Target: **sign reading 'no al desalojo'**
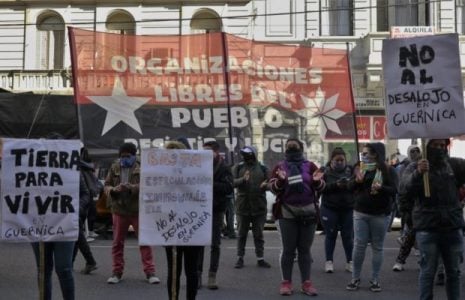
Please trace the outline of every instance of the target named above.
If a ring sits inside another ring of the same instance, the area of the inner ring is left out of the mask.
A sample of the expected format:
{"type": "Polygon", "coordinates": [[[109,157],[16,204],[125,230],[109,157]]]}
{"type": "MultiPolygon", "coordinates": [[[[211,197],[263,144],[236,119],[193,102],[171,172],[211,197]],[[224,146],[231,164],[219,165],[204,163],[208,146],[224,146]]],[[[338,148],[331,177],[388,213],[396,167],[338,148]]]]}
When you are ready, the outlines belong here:
{"type": "Polygon", "coordinates": [[[79,189],[79,170],[80,144],[79,140],[11,139],[4,139],[2,156],[1,185],[1,236],[3,240],[19,242],[56,241],[77,241],[78,233],[79,189]]]}
{"type": "Polygon", "coordinates": [[[465,116],[458,42],[458,34],[439,35],[399,39],[388,39],[383,41],[383,47],[382,56],[386,94],[386,107],[388,134],[389,138],[440,138],[465,134],[465,116]]]}
{"type": "Polygon", "coordinates": [[[167,150],[150,148],[152,149],[142,149],[141,156],[141,171],[139,205],[139,245],[207,245],[211,244],[213,179],[213,159],[211,151],[201,150],[167,150]]]}

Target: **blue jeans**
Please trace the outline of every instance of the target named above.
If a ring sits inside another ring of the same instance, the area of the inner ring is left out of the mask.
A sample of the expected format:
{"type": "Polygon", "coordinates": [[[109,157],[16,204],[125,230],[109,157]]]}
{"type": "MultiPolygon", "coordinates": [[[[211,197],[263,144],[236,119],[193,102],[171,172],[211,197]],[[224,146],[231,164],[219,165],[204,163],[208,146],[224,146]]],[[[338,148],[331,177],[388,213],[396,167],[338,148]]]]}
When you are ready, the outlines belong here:
{"type": "Polygon", "coordinates": [[[460,300],[461,288],[460,276],[461,278],[460,264],[463,260],[463,237],[461,228],[449,231],[440,231],[436,232],[424,231],[418,231],[416,234],[416,239],[421,253],[419,282],[420,290],[420,300],[426,300],[433,299],[433,289],[434,279],[438,264],[438,258],[442,257],[446,273],[446,291],[448,300],[460,300]]]}
{"type": "MultiPolygon", "coordinates": [[[[58,277],[63,297],[64,300],[74,300],[75,292],[73,273],[73,264],[72,262],[75,242],[44,242],[45,273],[44,280],[44,300],[52,300],[52,275],[54,264],[55,262],[55,271],[58,277]]],[[[35,257],[38,270],[39,270],[40,254],[40,250],[39,243],[31,243],[35,257]]]]}
{"type": "Polygon", "coordinates": [[[322,206],[320,211],[321,215],[322,224],[324,228],[325,236],[325,253],[327,261],[333,261],[333,256],[337,238],[339,230],[341,232],[341,236],[342,242],[346,257],[346,262],[352,261],[353,241],[353,210],[340,210],[342,211],[335,210],[322,206]]]}
{"type": "Polygon", "coordinates": [[[360,279],[361,271],[365,256],[365,254],[368,243],[371,243],[372,253],[372,281],[378,281],[381,268],[383,261],[383,250],[384,240],[387,232],[387,228],[390,218],[389,216],[379,215],[370,215],[354,211],[354,239],[353,262],[353,268],[352,279],[360,279]]]}

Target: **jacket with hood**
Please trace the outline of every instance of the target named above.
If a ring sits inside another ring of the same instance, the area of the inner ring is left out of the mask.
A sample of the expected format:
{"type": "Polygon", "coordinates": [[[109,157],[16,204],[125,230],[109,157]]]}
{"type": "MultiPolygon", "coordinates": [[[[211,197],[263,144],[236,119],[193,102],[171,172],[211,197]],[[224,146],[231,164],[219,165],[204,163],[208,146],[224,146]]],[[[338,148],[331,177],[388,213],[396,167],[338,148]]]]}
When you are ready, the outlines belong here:
{"type": "Polygon", "coordinates": [[[354,205],[354,198],[352,193],[348,189],[347,184],[353,176],[353,168],[347,164],[344,169],[339,171],[332,168],[331,167],[330,163],[328,163],[325,171],[324,178],[326,185],[322,193],[322,206],[334,210],[342,211],[345,210],[352,210],[354,205]],[[341,180],[346,181],[346,186],[338,186],[337,182],[341,180]]]}
{"type": "Polygon", "coordinates": [[[249,215],[253,216],[260,215],[266,215],[267,211],[266,191],[266,187],[260,189],[260,186],[269,176],[267,168],[257,161],[257,152],[255,148],[251,146],[245,146],[253,152],[254,156],[254,162],[241,162],[235,166],[233,170],[234,180],[234,186],[236,189],[236,214],[241,215],[249,215]],[[249,181],[245,181],[244,175],[248,170],[250,174],[249,181]]]}
{"type": "Polygon", "coordinates": [[[397,175],[395,169],[391,166],[387,165],[385,161],[385,146],[381,143],[371,143],[366,145],[374,150],[378,157],[378,164],[384,164],[386,167],[386,172],[383,172],[383,181],[380,190],[375,194],[371,194],[371,188],[376,172],[376,170],[365,172],[364,180],[360,183],[356,183],[355,178],[349,182],[349,189],[353,190],[355,202],[354,210],[363,213],[371,215],[390,215],[392,207],[392,202],[395,196],[397,189],[397,175]]]}
{"type": "MultiPolygon", "coordinates": [[[[465,160],[460,158],[451,158],[448,157],[436,163],[430,162],[430,168],[428,173],[430,192],[430,198],[425,198],[424,191],[423,176],[418,171],[416,162],[410,164],[404,172],[400,186],[400,194],[412,202],[413,209],[412,213],[413,227],[416,230],[434,231],[458,229],[464,226],[463,214],[458,193],[459,188],[465,181],[465,160]]],[[[431,140],[427,140],[428,145],[431,140]]]]}
{"type": "Polygon", "coordinates": [[[400,193],[400,184],[402,183],[403,179],[402,179],[404,175],[411,173],[413,169],[407,167],[412,163],[417,161],[411,155],[411,150],[415,148],[421,149],[419,145],[410,145],[407,150],[408,158],[404,159],[399,165],[396,169],[398,174],[399,182],[398,191],[399,191],[397,200],[398,204],[398,208],[400,213],[406,220],[411,227],[411,214],[413,206],[413,202],[406,198],[405,195],[400,193]]]}
{"type": "Polygon", "coordinates": [[[224,161],[220,156],[218,159],[214,161],[213,169],[213,212],[224,212],[226,209],[228,200],[229,202],[230,196],[233,192],[233,177],[231,173],[230,167],[227,166],[224,161]]]}

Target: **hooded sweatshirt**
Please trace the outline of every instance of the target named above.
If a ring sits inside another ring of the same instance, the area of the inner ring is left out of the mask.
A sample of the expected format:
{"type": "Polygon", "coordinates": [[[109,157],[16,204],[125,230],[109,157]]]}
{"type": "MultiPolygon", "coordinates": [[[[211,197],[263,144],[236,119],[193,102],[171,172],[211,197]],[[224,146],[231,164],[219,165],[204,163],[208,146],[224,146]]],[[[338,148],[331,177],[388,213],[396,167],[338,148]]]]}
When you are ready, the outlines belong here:
{"type": "Polygon", "coordinates": [[[354,210],[363,213],[371,215],[389,215],[391,212],[391,206],[393,198],[395,197],[397,184],[397,177],[395,169],[385,163],[385,148],[384,144],[377,142],[379,143],[371,143],[366,146],[370,148],[378,155],[377,164],[383,166],[382,176],[383,176],[381,187],[377,194],[372,194],[371,191],[372,184],[376,174],[376,170],[366,172],[362,183],[357,183],[353,178],[349,183],[349,189],[353,189],[355,201],[354,210]]]}
{"type": "Polygon", "coordinates": [[[266,187],[261,189],[260,186],[265,180],[268,180],[269,174],[268,169],[257,160],[257,152],[255,148],[251,146],[247,146],[242,149],[247,149],[254,154],[254,160],[251,162],[241,162],[235,166],[233,170],[234,182],[234,186],[236,189],[236,214],[241,215],[249,215],[253,216],[258,215],[267,215],[266,187]],[[250,174],[250,177],[248,181],[245,180],[244,175],[248,170],[250,174]]]}

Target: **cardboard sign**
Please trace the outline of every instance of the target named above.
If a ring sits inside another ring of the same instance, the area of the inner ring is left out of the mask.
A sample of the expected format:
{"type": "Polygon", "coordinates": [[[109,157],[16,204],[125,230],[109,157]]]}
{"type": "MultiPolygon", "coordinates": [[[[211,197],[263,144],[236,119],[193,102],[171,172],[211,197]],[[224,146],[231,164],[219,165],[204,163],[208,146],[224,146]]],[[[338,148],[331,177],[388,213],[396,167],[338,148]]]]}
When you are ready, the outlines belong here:
{"type": "Polygon", "coordinates": [[[444,35],[428,36],[403,39],[388,39],[383,41],[383,49],[382,54],[385,86],[386,92],[387,129],[389,138],[441,138],[460,135],[465,133],[465,115],[457,33],[444,35]]]}
{"type": "Polygon", "coordinates": [[[143,149],[141,155],[141,172],[139,206],[139,245],[209,245],[211,241],[213,190],[213,162],[212,151],[202,150],[185,150],[143,149]]]}
{"type": "Polygon", "coordinates": [[[80,153],[80,140],[50,140],[4,139],[1,176],[1,234],[3,240],[19,242],[56,241],[77,241],[78,233],[79,191],[79,173],[78,168],[80,153]]]}

